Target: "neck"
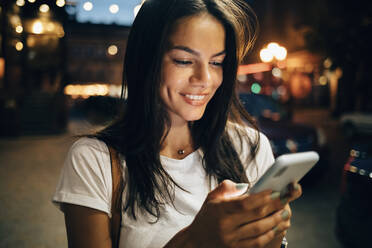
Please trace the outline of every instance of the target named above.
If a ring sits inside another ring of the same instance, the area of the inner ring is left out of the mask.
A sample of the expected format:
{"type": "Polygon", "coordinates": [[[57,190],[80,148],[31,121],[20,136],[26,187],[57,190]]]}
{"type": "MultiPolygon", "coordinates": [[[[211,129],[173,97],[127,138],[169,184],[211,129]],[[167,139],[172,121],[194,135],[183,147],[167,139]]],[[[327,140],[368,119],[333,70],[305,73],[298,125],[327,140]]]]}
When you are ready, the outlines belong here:
{"type": "Polygon", "coordinates": [[[165,140],[161,151],[160,154],[170,158],[181,159],[185,157],[194,151],[193,143],[191,134],[187,122],[186,122],[182,125],[172,125],[167,136],[165,140]]]}

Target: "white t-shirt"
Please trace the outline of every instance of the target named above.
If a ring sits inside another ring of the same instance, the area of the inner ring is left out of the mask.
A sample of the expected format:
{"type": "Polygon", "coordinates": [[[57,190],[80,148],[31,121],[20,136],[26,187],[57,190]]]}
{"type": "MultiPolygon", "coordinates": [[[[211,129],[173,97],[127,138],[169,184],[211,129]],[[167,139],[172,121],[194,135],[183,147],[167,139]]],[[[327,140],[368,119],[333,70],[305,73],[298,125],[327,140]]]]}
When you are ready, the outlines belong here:
{"type": "MultiPolygon", "coordinates": [[[[145,212],[136,212],[137,220],[133,220],[128,213],[123,213],[121,226],[120,243],[119,247],[132,248],[157,248],[162,247],[179,231],[190,224],[201,207],[208,193],[217,186],[217,181],[211,182],[207,177],[202,165],[202,152],[198,150],[179,160],[161,156],[161,163],[175,182],[188,191],[188,193],[176,187],[174,204],[176,209],[171,205],[162,206],[159,220],[154,224],[149,224],[156,219],[145,212]]],[[[104,212],[111,216],[112,185],[110,155],[106,143],[92,138],[81,138],[72,145],[66,159],[56,191],[53,197],[53,202],[58,205],[62,203],[69,203],[96,209],[104,212]]],[[[273,154],[268,139],[260,133],[260,147],[255,159],[246,168],[247,177],[252,184],[259,178],[274,161],[273,154]]],[[[249,154],[248,143],[244,142],[240,155],[244,160],[249,154]]],[[[249,135],[255,135],[255,130],[247,128],[249,135]]],[[[125,160],[123,161],[124,174],[126,170],[125,160]]]]}

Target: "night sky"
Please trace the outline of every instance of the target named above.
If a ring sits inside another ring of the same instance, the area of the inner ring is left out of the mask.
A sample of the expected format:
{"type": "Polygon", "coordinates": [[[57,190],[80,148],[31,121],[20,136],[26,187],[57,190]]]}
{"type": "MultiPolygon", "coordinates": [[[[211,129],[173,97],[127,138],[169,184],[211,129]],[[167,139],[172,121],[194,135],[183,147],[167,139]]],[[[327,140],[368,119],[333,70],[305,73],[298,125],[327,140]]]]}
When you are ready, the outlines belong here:
{"type": "MultiPolygon", "coordinates": [[[[115,24],[129,26],[131,25],[134,19],[134,7],[142,2],[140,0],[80,0],[77,5],[76,12],[77,22],[87,22],[105,24],[115,24]],[[119,11],[113,15],[109,10],[109,6],[116,3],[119,7],[119,11]],[[93,6],[92,10],[88,11],[84,10],[83,5],[87,2],[92,2],[93,6]]],[[[73,14],[71,9],[67,8],[67,11],[73,14]]]]}

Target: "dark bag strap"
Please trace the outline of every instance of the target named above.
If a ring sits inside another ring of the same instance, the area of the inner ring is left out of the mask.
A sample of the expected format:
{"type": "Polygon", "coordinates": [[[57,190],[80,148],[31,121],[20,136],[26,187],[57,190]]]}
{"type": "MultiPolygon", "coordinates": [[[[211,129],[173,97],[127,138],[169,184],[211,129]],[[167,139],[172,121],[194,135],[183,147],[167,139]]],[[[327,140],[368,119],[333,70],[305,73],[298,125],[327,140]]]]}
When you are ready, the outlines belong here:
{"type": "Polygon", "coordinates": [[[116,248],[119,247],[120,232],[120,228],[122,217],[122,202],[123,182],[123,178],[122,169],[117,151],[109,145],[108,148],[110,153],[112,181],[112,193],[111,210],[112,216],[110,225],[111,231],[112,248],[116,248]]]}

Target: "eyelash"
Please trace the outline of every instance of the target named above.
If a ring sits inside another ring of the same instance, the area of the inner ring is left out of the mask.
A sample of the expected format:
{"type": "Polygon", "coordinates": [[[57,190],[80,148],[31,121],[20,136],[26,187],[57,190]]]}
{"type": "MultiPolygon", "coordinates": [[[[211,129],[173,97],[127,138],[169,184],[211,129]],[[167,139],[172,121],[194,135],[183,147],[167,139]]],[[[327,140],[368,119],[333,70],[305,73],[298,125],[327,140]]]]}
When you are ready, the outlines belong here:
{"type": "Polygon", "coordinates": [[[212,66],[217,66],[221,67],[223,64],[222,62],[211,62],[210,64],[214,65],[212,66]]]}
{"type": "Polygon", "coordinates": [[[178,60],[174,59],[174,61],[176,64],[183,65],[187,65],[192,64],[192,62],[187,60],[178,60]]]}
{"type": "MultiPolygon", "coordinates": [[[[192,64],[192,61],[184,60],[178,60],[174,59],[174,63],[180,65],[188,65],[192,64]]],[[[224,64],[221,62],[210,62],[211,65],[220,67],[224,64]]]]}

